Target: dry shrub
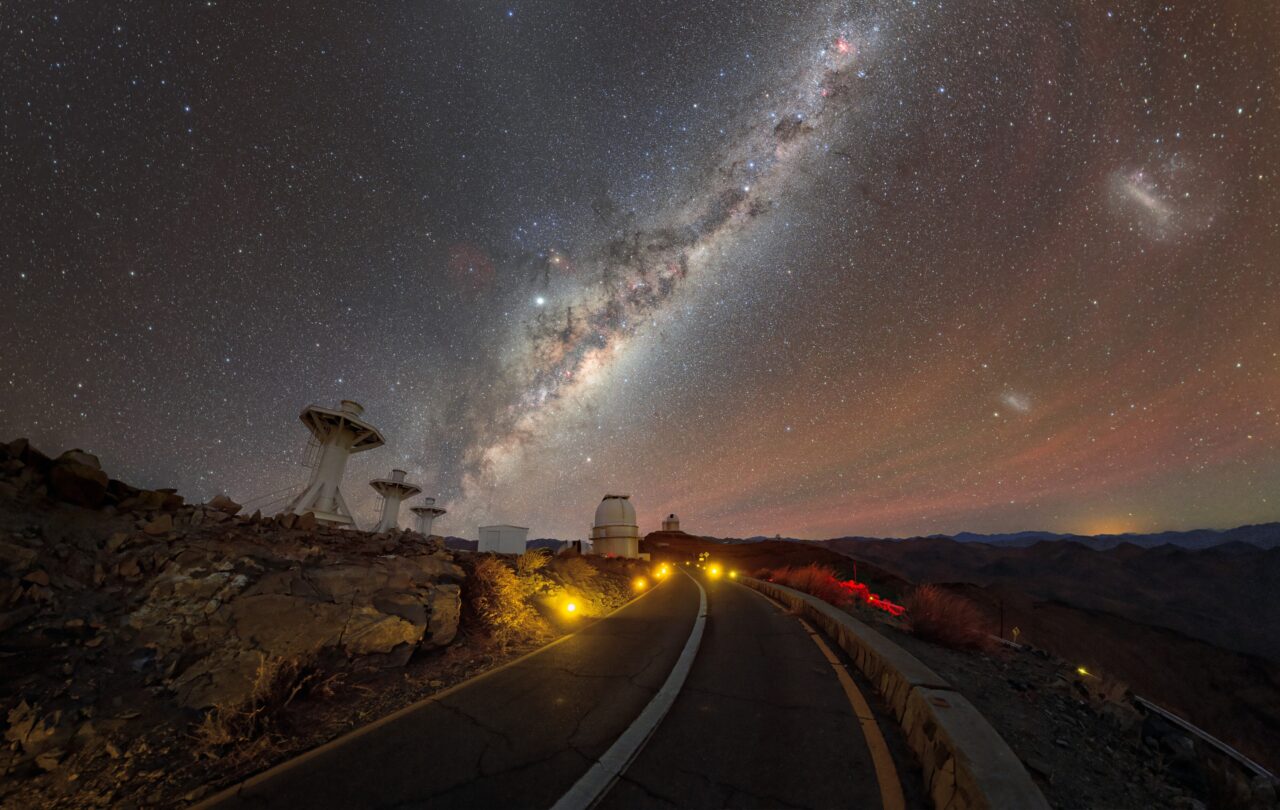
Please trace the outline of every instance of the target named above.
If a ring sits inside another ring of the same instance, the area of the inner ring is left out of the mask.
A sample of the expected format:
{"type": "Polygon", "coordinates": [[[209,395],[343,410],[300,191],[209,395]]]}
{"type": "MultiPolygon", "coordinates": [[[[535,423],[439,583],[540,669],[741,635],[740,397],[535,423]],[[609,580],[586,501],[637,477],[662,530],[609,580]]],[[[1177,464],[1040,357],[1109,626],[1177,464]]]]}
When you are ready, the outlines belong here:
{"type": "Polygon", "coordinates": [[[906,618],[909,631],[921,638],[955,649],[991,649],[992,641],[986,629],[987,622],[978,606],[967,598],[933,585],[922,585],[915,588],[906,598],[906,618]]]}
{"type": "Polygon", "coordinates": [[[468,599],[471,609],[493,639],[503,645],[540,633],[541,622],[536,610],[526,601],[527,588],[514,571],[498,558],[485,556],[476,560],[471,575],[467,581],[469,588],[468,599]]]}
{"type": "Polygon", "coordinates": [[[841,585],[832,568],[815,564],[799,567],[783,567],[772,572],[772,581],[812,595],[834,605],[843,607],[850,603],[850,594],[841,585]]]}
{"type": "Polygon", "coordinates": [[[543,549],[529,549],[516,558],[516,575],[522,578],[531,577],[540,572],[551,562],[551,556],[543,549]]]}
{"type": "Polygon", "coordinates": [[[581,556],[568,556],[557,559],[556,571],[567,584],[581,588],[587,588],[599,576],[599,571],[589,562],[581,556]]]}
{"type": "Polygon", "coordinates": [[[204,717],[194,732],[196,755],[217,758],[230,748],[235,758],[242,760],[256,755],[272,747],[271,734],[280,730],[280,714],[320,676],[317,669],[299,657],[269,657],[261,653],[249,697],[241,706],[214,706],[204,717]]]}

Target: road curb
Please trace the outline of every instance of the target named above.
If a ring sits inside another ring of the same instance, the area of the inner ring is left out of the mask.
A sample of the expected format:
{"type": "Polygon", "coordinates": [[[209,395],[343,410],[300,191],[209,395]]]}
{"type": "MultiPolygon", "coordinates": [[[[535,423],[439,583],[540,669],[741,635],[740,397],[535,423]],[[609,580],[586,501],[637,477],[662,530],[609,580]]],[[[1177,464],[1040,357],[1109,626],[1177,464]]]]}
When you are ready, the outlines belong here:
{"type": "Polygon", "coordinates": [[[787,587],[742,576],[737,581],[770,596],[816,624],[843,649],[879,691],[902,728],[908,744],[922,764],[926,788],[937,810],[1006,810],[1047,810],[1050,806],[1016,755],[980,712],[948,682],[916,658],[847,613],[822,600],[787,587]]]}
{"type": "Polygon", "coordinates": [[[680,655],[663,685],[636,719],[610,747],[552,808],[552,810],[587,810],[598,804],[638,755],[671,708],[682,688],[698,652],[706,624],[708,603],[706,590],[694,577],[682,571],[698,587],[700,602],[697,617],[680,655]]]}

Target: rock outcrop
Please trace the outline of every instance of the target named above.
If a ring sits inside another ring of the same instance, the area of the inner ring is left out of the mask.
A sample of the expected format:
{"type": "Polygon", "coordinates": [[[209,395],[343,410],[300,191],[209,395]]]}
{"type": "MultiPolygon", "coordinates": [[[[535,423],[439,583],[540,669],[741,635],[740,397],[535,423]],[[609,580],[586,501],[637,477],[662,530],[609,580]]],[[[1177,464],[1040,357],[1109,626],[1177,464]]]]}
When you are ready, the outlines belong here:
{"type": "Polygon", "coordinates": [[[72,755],[109,755],[109,732],[154,718],[195,717],[201,709],[237,710],[253,701],[256,680],[264,665],[284,660],[317,673],[351,673],[404,665],[415,652],[449,645],[458,631],[462,570],[438,540],[405,531],[371,534],[322,527],[308,516],[277,519],[240,515],[240,506],[222,495],[203,505],[189,505],[172,490],[143,490],[107,477],[95,456],[74,449],[52,459],[21,440],[0,445],[0,637],[6,650],[0,687],[0,716],[7,719],[8,761],[0,761],[0,773],[28,767],[51,772],[72,755]]]}

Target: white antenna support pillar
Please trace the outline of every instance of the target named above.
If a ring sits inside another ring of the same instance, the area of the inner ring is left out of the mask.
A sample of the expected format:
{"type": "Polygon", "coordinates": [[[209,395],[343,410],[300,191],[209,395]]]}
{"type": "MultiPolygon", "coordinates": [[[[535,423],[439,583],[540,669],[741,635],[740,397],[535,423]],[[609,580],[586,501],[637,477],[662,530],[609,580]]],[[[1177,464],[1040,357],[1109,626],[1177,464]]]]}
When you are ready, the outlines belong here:
{"type": "Polygon", "coordinates": [[[424,498],[420,506],[413,507],[411,511],[417,516],[417,531],[424,536],[431,536],[434,519],[446,514],[446,510],[434,506],[435,498],[424,498]]]}
{"type": "Polygon", "coordinates": [[[417,494],[421,492],[421,488],[414,484],[405,481],[406,471],[398,469],[392,469],[390,478],[371,481],[370,485],[383,497],[383,505],[381,518],[376,531],[383,532],[398,528],[399,511],[402,500],[417,494]]]}
{"type": "Polygon", "coordinates": [[[299,418],[309,428],[320,447],[319,456],[308,485],[283,511],[300,515],[310,512],[322,523],[354,526],[354,520],[339,489],[350,454],[381,447],[385,442],[378,430],[360,418],[364,407],[351,400],[343,400],[337,410],[312,405],[303,410],[299,418]]]}

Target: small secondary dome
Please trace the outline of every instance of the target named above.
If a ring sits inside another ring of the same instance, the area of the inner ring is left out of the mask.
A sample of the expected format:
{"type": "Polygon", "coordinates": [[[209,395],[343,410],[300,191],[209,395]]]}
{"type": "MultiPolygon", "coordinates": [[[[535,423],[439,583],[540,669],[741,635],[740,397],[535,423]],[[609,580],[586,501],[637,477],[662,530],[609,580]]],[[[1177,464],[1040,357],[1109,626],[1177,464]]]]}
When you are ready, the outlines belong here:
{"type": "Polygon", "coordinates": [[[674,513],[670,513],[662,522],[662,531],[667,532],[676,532],[680,531],[679,517],[674,513]]]}

